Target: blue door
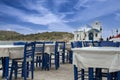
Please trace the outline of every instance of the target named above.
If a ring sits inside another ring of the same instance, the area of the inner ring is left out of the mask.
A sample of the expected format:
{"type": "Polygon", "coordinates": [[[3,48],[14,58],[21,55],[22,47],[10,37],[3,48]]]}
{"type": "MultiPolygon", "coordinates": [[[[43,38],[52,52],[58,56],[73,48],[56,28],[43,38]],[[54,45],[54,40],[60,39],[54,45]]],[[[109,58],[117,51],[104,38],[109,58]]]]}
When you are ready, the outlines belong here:
{"type": "Polygon", "coordinates": [[[89,35],[89,40],[93,40],[93,36],[94,37],[92,32],[90,32],[89,35]]]}

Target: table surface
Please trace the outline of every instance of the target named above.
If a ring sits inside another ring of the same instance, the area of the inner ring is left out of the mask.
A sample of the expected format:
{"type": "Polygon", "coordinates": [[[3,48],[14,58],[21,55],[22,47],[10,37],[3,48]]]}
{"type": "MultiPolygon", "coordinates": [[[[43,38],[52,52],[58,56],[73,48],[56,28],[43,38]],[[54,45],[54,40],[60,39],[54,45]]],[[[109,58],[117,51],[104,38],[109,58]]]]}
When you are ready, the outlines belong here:
{"type": "MultiPolygon", "coordinates": [[[[13,53],[14,57],[15,56],[17,55],[14,55],[14,53],[21,53],[21,50],[23,54],[23,52],[24,48],[23,50],[24,46],[25,45],[0,45],[0,57],[8,57],[12,55],[9,53],[13,53]]],[[[24,55],[22,54],[20,54],[20,55],[24,55]]],[[[19,55],[18,54],[18,56],[19,56],[19,55]]]]}
{"type": "Polygon", "coordinates": [[[72,48],[73,51],[120,51],[120,47],[83,47],[81,48],[72,48]]]}
{"type": "Polygon", "coordinates": [[[0,48],[15,48],[24,47],[24,45],[0,45],[0,48]]]}
{"type": "Polygon", "coordinates": [[[73,53],[73,64],[77,66],[79,68],[86,68],[90,67],[99,68],[108,68],[110,72],[119,71],[120,69],[120,48],[116,47],[85,47],[81,48],[76,48],[72,49],[73,53]]]}

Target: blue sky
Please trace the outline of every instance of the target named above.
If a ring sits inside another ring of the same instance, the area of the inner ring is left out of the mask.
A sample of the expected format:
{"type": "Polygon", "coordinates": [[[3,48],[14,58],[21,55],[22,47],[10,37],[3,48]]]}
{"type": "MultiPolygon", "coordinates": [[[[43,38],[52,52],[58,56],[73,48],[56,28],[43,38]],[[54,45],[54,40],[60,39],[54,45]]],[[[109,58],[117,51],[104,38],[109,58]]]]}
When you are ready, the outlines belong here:
{"type": "Polygon", "coordinates": [[[118,28],[120,33],[120,0],[0,0],[0,30],[6,30],[15,31],[24,34],[36,33],[40,32],[53,31],[72,32],[84,25],[93,23],[95,21],[99,21],[102,23],[103,33],[103,37],[105,37],[109,35],[112,35],[112,32],[115,32],[116,28],[117,30],[118,28]]]}

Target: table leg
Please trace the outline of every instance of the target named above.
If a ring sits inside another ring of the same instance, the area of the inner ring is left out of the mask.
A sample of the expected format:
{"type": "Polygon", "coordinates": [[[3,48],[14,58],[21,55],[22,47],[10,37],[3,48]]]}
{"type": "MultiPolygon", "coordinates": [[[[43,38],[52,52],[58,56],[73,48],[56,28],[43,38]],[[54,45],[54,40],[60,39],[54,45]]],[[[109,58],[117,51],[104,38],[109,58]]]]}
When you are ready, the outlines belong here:
{"type": "Polygon", "coordinates": [[[5,57],[5,64],[4,62],[5,66],[4,65],[5,69],[5,75],[4,73],[5,80],[8,80],[9,66],[9,57],[5,57]]]}
{"type": "Polygon", "coordinates": [[[109,73],[107,73],[107,80],[111,80],[111,74],[109,73]]]}
{"type": "Polygon", "coordinates": [[[81,80],[84,80],[85,75],[84,74],[84,69],[81,69],[81,80]]]}
{"type": "Polygon", "coordinates": [[[102,72],[101,68],[96,68],[95,75],[95,79],[98,80],[102,80],[102,74],[101,70],[102,72]]]}
{"type": "Polygon", "coordinates": [[[78,75],[77,68],[74,64],[74,80],[78,80],[78,76],[77,78],[78,75]]]}
{"type": "Polygon", "coordinates": [[[118,70],[117,75],[118,80],[120,80],[120,70],[119,72],[118,70]]]}

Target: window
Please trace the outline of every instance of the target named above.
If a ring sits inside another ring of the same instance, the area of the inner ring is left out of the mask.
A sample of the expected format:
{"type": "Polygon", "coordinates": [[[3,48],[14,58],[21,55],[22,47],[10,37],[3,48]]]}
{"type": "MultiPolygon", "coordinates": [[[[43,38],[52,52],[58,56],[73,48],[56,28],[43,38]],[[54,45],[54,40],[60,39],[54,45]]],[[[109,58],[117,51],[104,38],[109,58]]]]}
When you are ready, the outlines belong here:
{"type": "Polygon", "coordinates": [[[96,32],[95,36],[97,37],[98,35],[96,32]]]}

